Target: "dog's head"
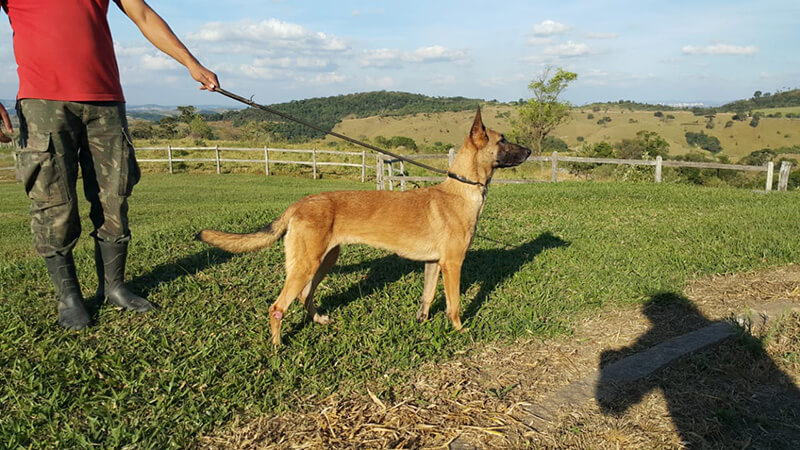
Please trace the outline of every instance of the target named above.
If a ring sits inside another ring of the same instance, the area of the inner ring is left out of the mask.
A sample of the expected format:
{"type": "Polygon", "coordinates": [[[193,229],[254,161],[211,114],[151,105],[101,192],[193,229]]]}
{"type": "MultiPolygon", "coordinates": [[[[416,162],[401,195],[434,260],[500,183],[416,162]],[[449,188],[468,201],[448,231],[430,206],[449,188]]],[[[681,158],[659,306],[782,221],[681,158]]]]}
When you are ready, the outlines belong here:
{"type": "Polygon", "coordinates": [[[505,139],[504,135],[493,130],[486,128],[482,121],[481,111],[479,106],[470,133],[468,140],[470,140],[476,151],[476,160],[479,166],[488,167],[492,169],[510,167],[516,166],[524,162],[531,155],[531,150],[516,144],[510,142],[505,139]]]}

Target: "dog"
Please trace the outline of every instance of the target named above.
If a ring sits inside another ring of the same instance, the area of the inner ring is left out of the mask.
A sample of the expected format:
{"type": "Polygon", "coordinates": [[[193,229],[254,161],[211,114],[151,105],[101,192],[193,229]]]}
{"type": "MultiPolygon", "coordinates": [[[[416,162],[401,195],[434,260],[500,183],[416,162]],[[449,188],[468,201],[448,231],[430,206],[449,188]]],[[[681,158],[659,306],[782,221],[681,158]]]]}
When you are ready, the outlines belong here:
{"type": "Polygon", "coordinates": [[[269,309],[272,343],[277,348],[280,344],[281,322],[292,301],[297,298],[304,303],[308,319],[326,325],[331,319],[318,313],[312,297],[315,289],[336,262],[342,245],[360,243],[388,250],[408,259],[425,262],[423,295],[416,319],[421,322],[427,320],[441,272],[443,278],[446,302],[446,313],[456,331],[463,331],[460,315],[460,281],[462,264],[474,237],[479,217],[484,207],[488,186],[496,169],[516,166],[527,160],[532,150],[507,141],[502,134],[486,128],[478,108],[472,127],[448,171],[448,179],[437,185],[404,192],[384,191],[341,191],[320,193],[303,198],[288,207],[277,219],[261,230],[245,234],[231,233],[208,229],[202,230],[197,237],[202,241],[232,253],[248,252],[268,247],[285,235],[286,279],[281,292],[269,309]]]}

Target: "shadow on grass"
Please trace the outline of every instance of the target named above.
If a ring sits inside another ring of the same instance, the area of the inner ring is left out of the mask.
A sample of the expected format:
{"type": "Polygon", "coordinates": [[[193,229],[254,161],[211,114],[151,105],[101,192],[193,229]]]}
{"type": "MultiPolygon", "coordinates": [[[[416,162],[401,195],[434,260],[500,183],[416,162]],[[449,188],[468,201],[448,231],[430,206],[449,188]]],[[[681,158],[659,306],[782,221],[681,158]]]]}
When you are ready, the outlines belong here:
{"type": "MultiPolygon", "coordinates": [[[[643,312],[652,323],[651,329],[629,347],[619,350],[603,352],[601,356],[601,376],[596,391],[596,397],[603,414],[619,415],[642,400],[653,389],[661,390],[666,400],[670,415],[682,441],[690,448],[800,448],[800,391],[789,376],[780,369],[765,350],[763,340],[742,331],[716,345],[684,356],[667,366],[637,381],[621,384],[612,363],[674,337],[720,323],[704,317],[689,299],[675,293],[660,293],[652,296],[643,307],[643,312]]],[[[799,329],[795,326],[789,333],[799,329]]]]}
{"type": "MultiPolygon", "coordinates": [[[[463,292],[464,288],[476,283],[481,283],[480,290],[462,311],[462,321],[473,318],[497,286],[516,273],[525,264],[531,261],[539,254],[545,250],[569,245],[569,243],[547,232],[526,243],[513,247],[497,241],[492,241],[507,246],[503,249],[493,249],[468,251],[462,268],[461,287],[463,292]]],[[[331,273],[347,273],[367,271],[364,279],[351,287],[346,291],[333,296],[317,299],[321,311],[326,313],[344,306],[356,299],[370,294],[381,289],[388,284],[395,282],[411,272],[423,270],[423,263],[400,258],[394,254],[379,259],[351,265],[334,267],[331,273]]],[[[440,277],[436,299],[431,309],[431,315],[444,308],[443,291],[440,277]]]]}
{"type": "MultiPolygon", "coordinates": [[[[181,258],[176,261],[164,263],[154,267],[146,274],[136,277],[125,283],[132,291],[146,298],[159,286],[186,276],[193,276],[207,268],[224,263],[231,259],[235,255],[216,248],[208,248],[198,252],[181,258]]],[[[87,309],[94,322],[95,322],[104,301],[95,295],[87,299],[86,303],[87,309]]]]}

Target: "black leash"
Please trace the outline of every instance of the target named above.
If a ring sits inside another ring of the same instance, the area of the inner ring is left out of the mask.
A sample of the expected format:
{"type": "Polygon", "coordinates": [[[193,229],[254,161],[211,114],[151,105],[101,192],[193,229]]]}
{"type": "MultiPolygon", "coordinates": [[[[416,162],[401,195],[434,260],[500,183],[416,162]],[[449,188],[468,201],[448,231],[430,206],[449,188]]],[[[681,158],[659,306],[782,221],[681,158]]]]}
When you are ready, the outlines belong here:
{"type": "Polygon", "coordinates": [[[430,166],[412,159],[407,158],[386,150],[333,131],[325,129],[302,119],[297,118],[273,108],[256,103],[251,100],[217,87],[214,91],[232,99],[238,101],[254,108],[260,109],[290,121],[301,124],[315,130],[341,139],[386,155],[396,159],[401,160],[436,173],[442,174],[467,184],[485,187],[483,183],[470,180],[457,174],[430,166]]]}

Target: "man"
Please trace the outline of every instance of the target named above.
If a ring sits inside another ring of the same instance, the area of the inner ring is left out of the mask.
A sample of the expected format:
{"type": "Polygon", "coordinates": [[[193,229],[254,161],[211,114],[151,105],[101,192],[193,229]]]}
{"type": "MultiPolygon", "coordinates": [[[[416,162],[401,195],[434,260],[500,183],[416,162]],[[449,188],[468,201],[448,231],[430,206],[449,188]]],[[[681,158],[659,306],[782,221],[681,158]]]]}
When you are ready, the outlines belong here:
{"type": "MultiPolygon", "coordinates": [[[[76,191],[77,173],[80,166],[94,230],[91,234],[95,240],[95,259],[99,281],[98,296],[128,310],[144,312],[154,308],[150,302],[128,290],[123,283],[130,234],[127,215],[127,198],[141,176],[127,128],[124,100],[107,15],[110,0],[0,0],[0,4],[8,16],[14,33],[14,49],[19,78],[17,111],[20,122],[20,147],[17,157],[17,173],[31,201],[31,226],[35,249],[43,257],[57,292],[59,324],[68,329],[79,330],[89,325],[90,319],[84,305],[72,255],[80,230],[76,191]]],[[[220,85],[215,74],[200,64],[159,15],[142,0],[113,0],[151,43],[186,67],[202,89],[213,90],[220,85]]],[[[12,131],[3,107],[0,114],[6,129],[12,131]]]]}

